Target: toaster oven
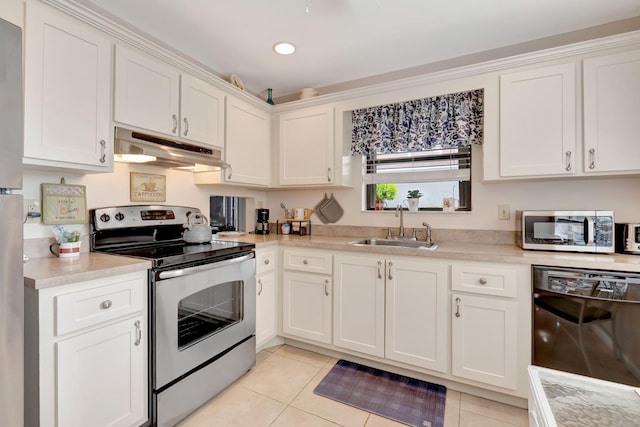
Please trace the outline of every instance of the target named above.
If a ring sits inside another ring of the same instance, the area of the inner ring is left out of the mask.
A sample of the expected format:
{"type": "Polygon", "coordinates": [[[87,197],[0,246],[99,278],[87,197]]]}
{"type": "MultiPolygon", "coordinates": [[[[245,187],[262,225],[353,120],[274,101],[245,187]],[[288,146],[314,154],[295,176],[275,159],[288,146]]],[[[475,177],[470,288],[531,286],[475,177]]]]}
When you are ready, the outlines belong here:
{"type": "Polygon", "coordinates": [[[616,223],[615,227],[616,239],[616,252],[621,253],[640,254],[640,223],[616,223]]]}

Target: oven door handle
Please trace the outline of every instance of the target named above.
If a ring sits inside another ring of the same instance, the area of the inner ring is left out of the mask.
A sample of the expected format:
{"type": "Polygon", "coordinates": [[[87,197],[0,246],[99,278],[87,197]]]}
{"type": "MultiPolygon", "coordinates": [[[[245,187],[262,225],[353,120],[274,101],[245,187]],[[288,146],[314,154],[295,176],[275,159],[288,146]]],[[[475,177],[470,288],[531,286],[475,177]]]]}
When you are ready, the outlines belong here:
{"type": "Polygon", "coordinates": [[[179,269],[158,272],[158,279],[162,280],[185,276],[228,266],[246,261],[255,257],[253,252],[243,256],[242,256],[213,263],[179,269]]]}

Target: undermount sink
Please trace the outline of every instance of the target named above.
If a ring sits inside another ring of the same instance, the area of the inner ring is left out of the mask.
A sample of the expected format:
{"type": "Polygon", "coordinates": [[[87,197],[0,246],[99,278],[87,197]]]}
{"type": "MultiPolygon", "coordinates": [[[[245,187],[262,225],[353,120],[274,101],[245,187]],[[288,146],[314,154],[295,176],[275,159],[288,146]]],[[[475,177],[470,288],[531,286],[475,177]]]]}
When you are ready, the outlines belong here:
{"type": "Polygon", "coordinates": [[[366,239],[359,240],[353,241],[348,243],[355,246],[385,246],[389,247],[412,248],[423,249],[432,251],[437,249],[438,245],[432,242],[427,242],[414,240],[404,239],[385,239],[370,238],[366,239]]]}

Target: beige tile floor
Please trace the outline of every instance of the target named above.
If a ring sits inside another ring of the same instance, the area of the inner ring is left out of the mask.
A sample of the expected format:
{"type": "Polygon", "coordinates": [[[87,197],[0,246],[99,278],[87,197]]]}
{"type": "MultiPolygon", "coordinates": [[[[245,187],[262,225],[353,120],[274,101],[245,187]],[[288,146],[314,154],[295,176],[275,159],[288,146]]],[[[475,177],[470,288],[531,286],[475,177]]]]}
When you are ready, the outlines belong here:
{"type": "MultiPolygon", "coordinates": [[[[393,421],[314,394],[313,390],[338,360],[316,353],[285,345],[267,349],[258,354],[256,366],[226,390],[210,401],[181,423],[179,427],[331,427],[343,426],[348,427],[395,427],[404,425],[393,421]]],[[[445,412],[445,427],[494,427],[529,426],[526,410],[499,403],[447,389],[445,412]]]]}

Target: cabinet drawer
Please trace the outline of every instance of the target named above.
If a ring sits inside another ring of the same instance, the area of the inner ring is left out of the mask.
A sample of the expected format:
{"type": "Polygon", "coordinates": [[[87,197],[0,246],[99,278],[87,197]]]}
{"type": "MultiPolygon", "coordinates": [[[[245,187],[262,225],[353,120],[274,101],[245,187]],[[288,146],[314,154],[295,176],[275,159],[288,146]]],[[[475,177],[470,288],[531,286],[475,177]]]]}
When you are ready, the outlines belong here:
{"type": "Polygon", "coordinates": [[[474,264],[465,263],[452,265],[452,289],[458,291],[471,292],[479,294],[493,295],[507,297],[515,297],[517,292],[517,266],[510,267],[509,265],[484,263],[476,265],[474,264]]]}
{"type": "Polygon", "coordinates": [[[266,272],[274,270],[276,265],[276,258],[275,249],[260,249],[255,251],[256,259],[256,276],[266,272]]]}
{"type": "Polygon", "coordinates": [[[283,265],[285,269],[325,274],[332,274],[332,257],[330,252],[302,250],[290,250],[288,249],[283,252],[284,256],[283,265]]]}
{"type": "Polygon", "coordinates": [[[54,303],[56,316],[56,326],[55,335],[60,335],[88,327],[123,316],[139,311],[143,311],[146,303],[144,300],[146,280],[134,279],[61,295],[55,297],[54,303]]]}

